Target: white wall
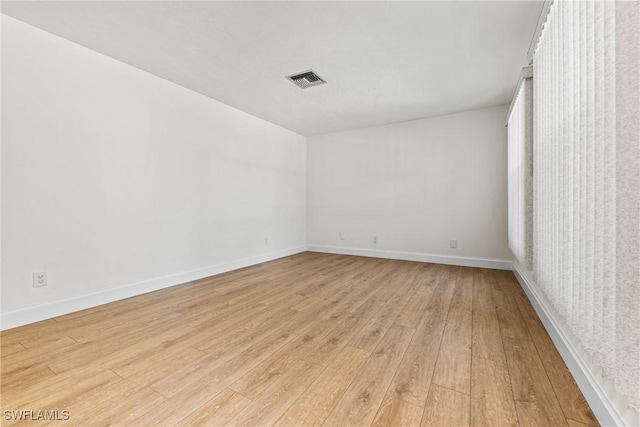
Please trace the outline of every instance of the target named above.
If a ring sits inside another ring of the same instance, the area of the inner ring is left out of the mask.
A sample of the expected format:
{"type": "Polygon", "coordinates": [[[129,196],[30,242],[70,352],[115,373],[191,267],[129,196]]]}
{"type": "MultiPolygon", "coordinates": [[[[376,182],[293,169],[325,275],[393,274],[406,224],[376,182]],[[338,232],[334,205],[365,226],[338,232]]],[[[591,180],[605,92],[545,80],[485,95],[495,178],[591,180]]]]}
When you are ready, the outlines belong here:
{"type": "Polygon", "coordinates": [[[376,250],[411,252],[436,255],[507,260],[511,257],[507,245],[507,218],[506,131],[504,124],[507,107],[501,106],[456,114],[389,125],[315,136],[308,139],[308,244],[376,250]],[[449,249],[449,239],[458,239],[458,249],[449,249]],[[372,235],[377,235],[378,243],[372,244],[372,235]],[[339,239],[339,232],[344,232],[344,240],[339,239]]]}
{"type": "Polygon", "coordinates": [[[145,289],[216,271],[215,265],[241,265],[245,260],[262,260],[299,250],[306,242],[306,141],[304,137],[3,15],[2,20],[2,265],[2,316],[13,311],[69,299],[143,282],[145,289]],[[48,287],[33,289],[31,273],[40,270],[48,271],[48,287]]]}

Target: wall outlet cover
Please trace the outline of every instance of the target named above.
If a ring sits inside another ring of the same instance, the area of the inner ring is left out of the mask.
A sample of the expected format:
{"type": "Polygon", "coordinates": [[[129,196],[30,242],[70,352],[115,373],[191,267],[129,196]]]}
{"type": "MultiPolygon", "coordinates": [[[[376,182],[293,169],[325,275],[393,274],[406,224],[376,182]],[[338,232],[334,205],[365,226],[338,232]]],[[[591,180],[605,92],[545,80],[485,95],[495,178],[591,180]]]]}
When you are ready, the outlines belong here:
{"type": "Polygon", "coordinates": [[[41,271],[39,272],[34,272],[33,275],[33,286],[34,288],[43,287],[47,285],[47,276],[46,272],[41,271]]]}

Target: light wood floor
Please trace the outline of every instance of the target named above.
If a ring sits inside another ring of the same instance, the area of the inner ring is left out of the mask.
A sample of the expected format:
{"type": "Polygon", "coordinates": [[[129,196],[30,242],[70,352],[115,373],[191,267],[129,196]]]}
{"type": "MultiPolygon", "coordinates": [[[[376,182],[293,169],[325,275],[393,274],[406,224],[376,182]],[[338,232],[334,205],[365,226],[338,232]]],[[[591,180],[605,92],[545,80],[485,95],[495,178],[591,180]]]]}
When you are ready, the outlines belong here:
{"type": "Polygon", "coordinates": [[[3,425],[30,425],[6,420],[6,410],[69,410],[70,421],[52,421],[51,425],[233,425],[324,426],[515,425],[576,426],[597,424],[590,409],[511,272],[326,254],[305,253],[11,330],[1,333],[3,425]]]}

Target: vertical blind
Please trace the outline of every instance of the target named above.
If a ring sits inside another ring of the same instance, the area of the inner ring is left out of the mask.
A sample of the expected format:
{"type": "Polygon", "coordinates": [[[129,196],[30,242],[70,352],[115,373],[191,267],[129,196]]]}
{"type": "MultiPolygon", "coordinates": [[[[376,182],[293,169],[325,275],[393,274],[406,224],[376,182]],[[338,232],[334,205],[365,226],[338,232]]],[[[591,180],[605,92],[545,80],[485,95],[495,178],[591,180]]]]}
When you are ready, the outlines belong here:
{"type": "MultiPolygon", "coordinates": [[[[548,303],[568,327],[567,335],[581,346],[602,369],[603,376],[612,381],[617,391],[626,397],[630,409],[640,413],[640,90],[640,1],[556,1],[551,5],[533,55],[533,190],[532,267],[536,284],[548,303]]],[[[517,177],[513,186],[509,182],[509,196],[521,199],[509,203],[511,241],[511,220],[522,222],[519,211],[524,204],[523,185],[517,177]]],[[[509,121],[509,148],[522,136],[509,121]]],[[[523,244],[517,241],[512,247],[517,258],[523,257],[523,244]]],[[[513,232],[521,239],[522,231],[513,232]]]]}
{"type": "Polygon", "coordinates": [[[511,250],[517,259],[527,270],[531,270],[532,260],[532,174],[532,146],[533,142],[532,123],[532,67],[526,67],[521,74],[514,99],[507,117],[508,141],[508,242],[511,250]]]}

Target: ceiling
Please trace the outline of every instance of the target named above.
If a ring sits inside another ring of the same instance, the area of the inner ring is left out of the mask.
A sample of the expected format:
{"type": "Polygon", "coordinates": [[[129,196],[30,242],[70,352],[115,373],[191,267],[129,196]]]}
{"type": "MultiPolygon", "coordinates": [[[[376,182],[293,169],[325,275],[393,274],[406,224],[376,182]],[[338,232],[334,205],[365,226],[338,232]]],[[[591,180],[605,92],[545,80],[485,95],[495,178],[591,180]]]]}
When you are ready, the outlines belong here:
{"type": "Polygon", "coordinates": [[[2,1],[3,13],[301,134],[313,135],[416,119],[509,103],[521,68],[527,64],[526,55],[543,2],[357,2],[258,2],[76,1],[12,2],[2,1]],[[313,68],[328,84],[301,90],[283,77],[313,68]]]}

